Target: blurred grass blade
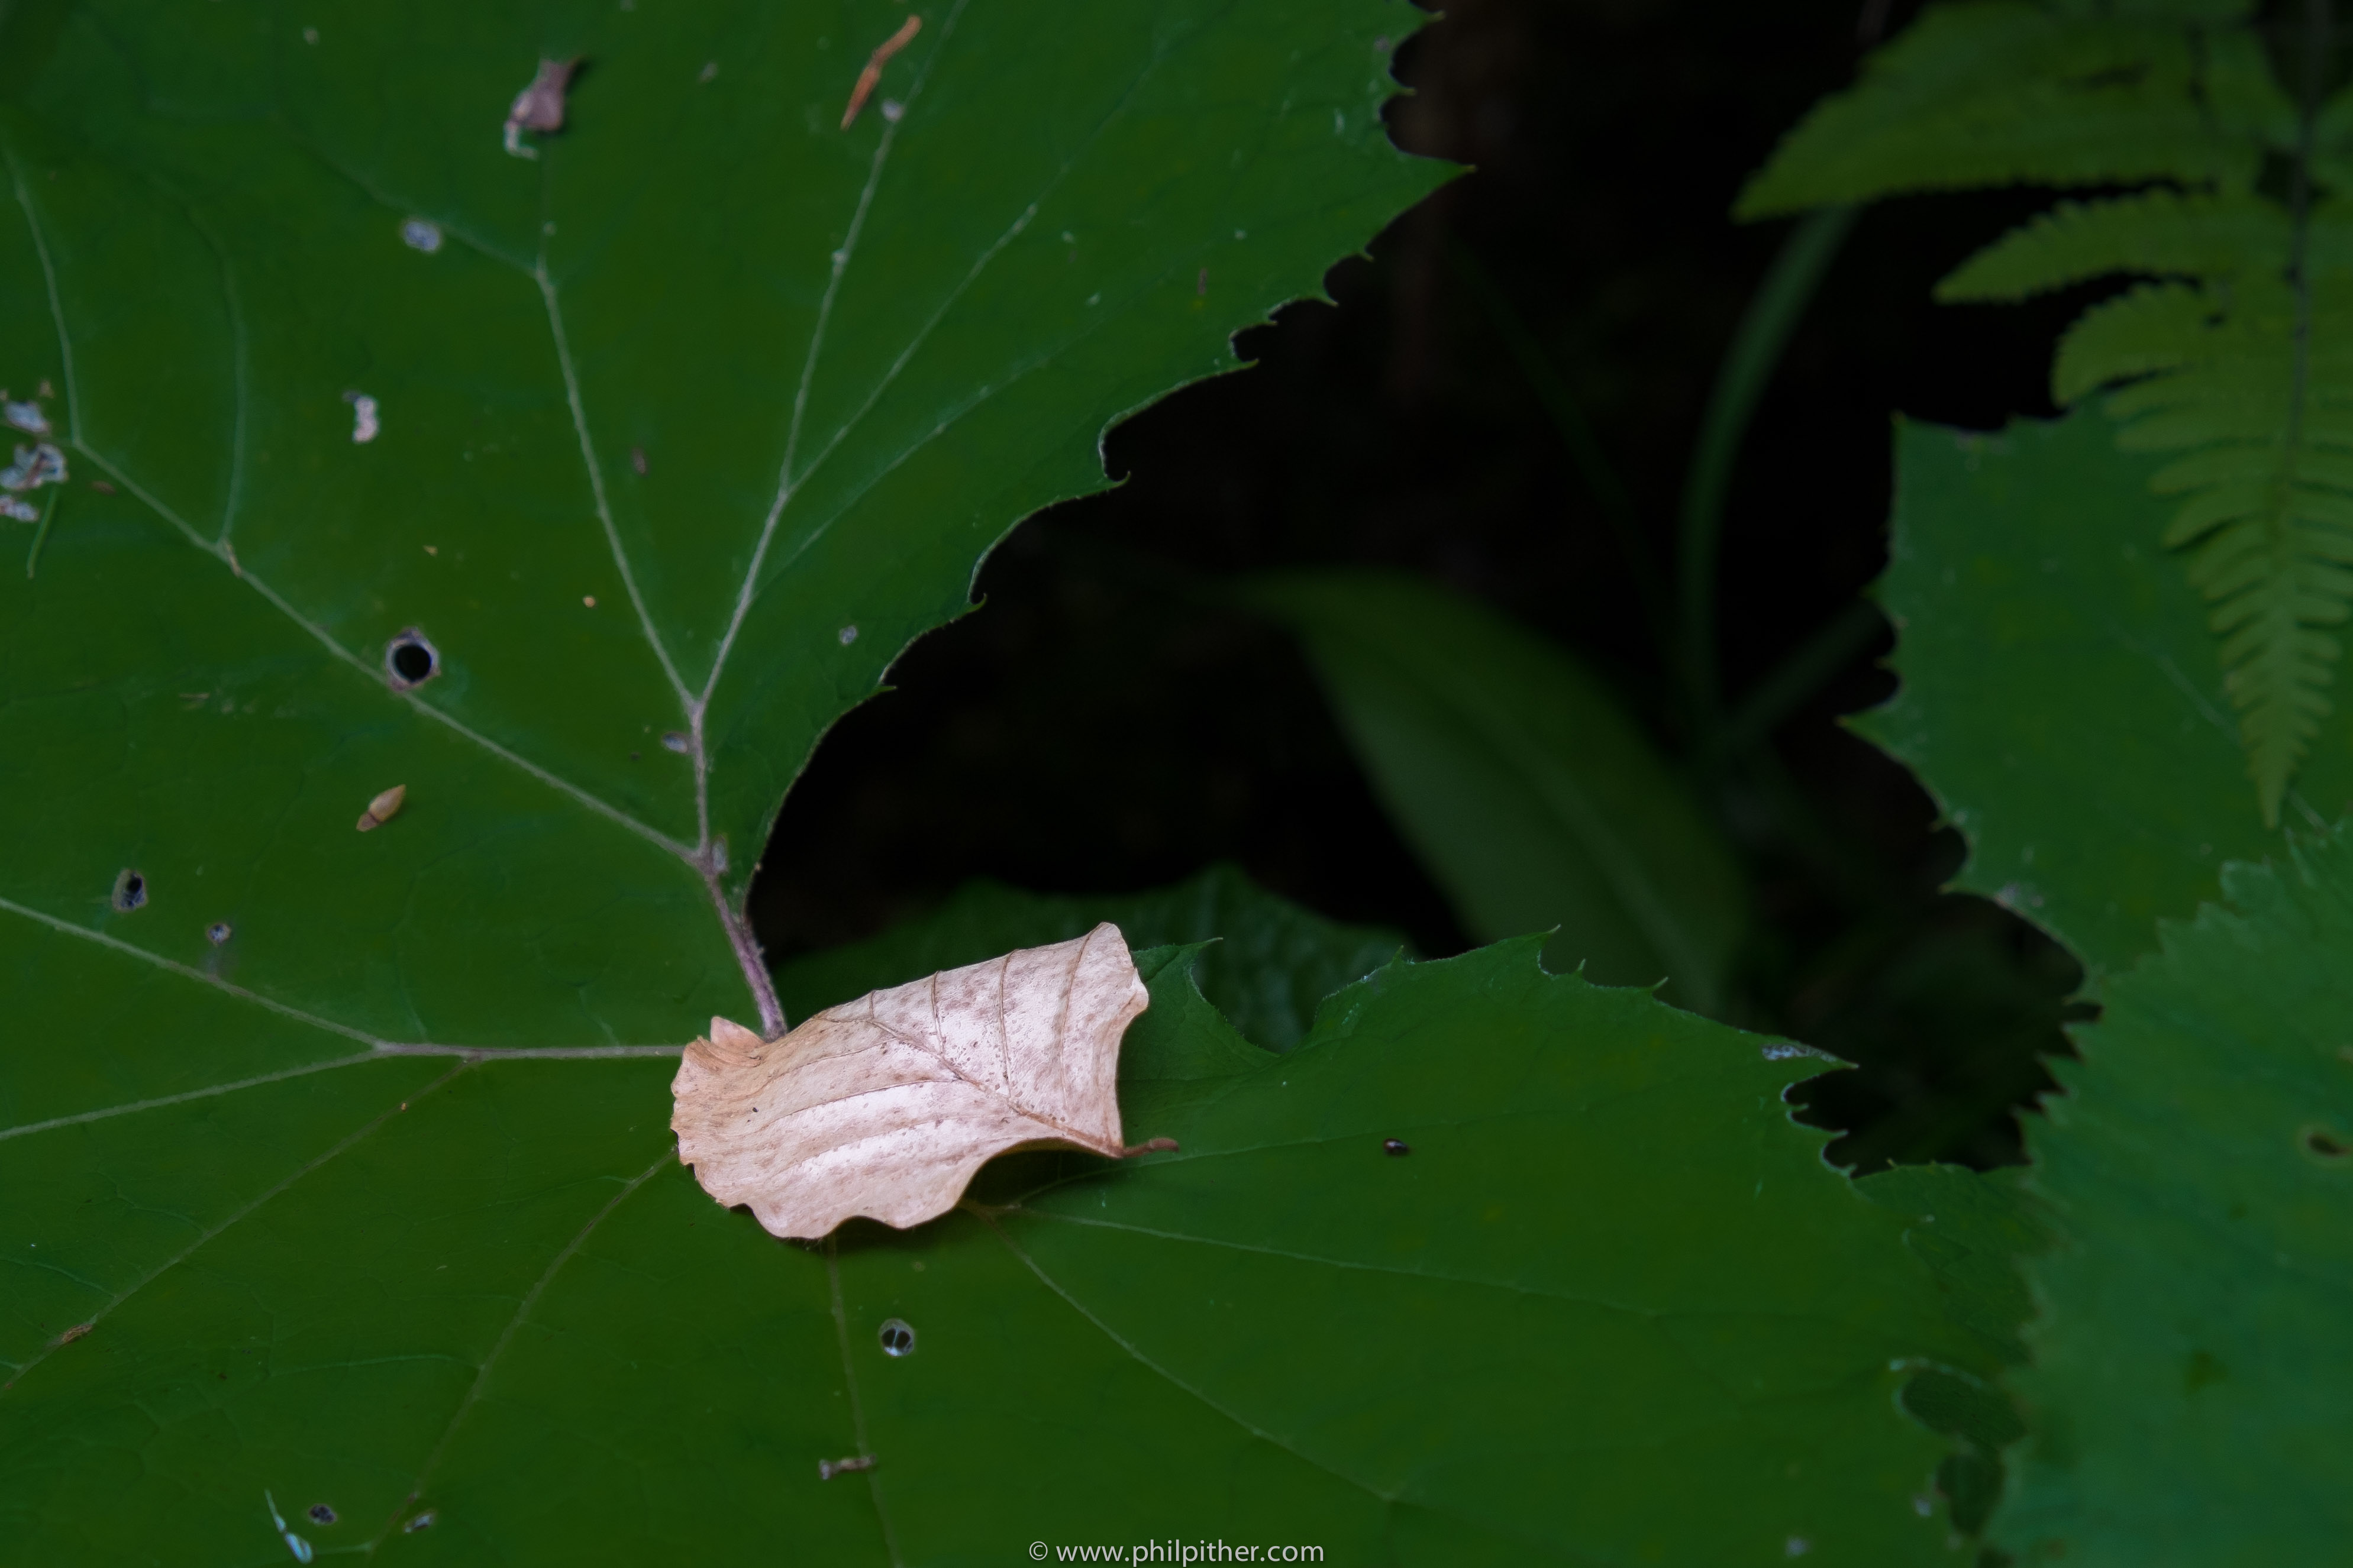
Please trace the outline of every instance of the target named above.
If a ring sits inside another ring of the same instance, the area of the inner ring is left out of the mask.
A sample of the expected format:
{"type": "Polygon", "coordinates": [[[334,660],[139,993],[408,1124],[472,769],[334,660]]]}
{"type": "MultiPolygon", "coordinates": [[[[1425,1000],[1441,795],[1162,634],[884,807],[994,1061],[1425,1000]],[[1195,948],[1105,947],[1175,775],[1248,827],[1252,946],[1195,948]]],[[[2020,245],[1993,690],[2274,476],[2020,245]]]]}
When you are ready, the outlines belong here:
{"type": "Polygon", "coordinates": [[[1688,673],[1694,707],[1703,719],[1713,715],[1716,703],[1715,596],[1724,510],[1730,477],[1751,417],[1790,334],[1849,231],[1859,209],[1838,205],[1810,214],[1793,227],[1745,313],[1718,373],[1688,472],[1681,518],[1678,573],[1688,673]]]}
{"type": "Polygon", "coordinates": [[[1476,296],[1491,322],[1549,416],[1589,493],[1600,508],[1641,595],[1652,634],[1664,656],[1672,658],[1672,611],[1656,563],[1642,535],[1641,519],[1630,492],[1616,470],[1585,412],[1531,328],[1474,254],[1458,242],[1449,243],[1449,261],[1476,296]]]}
{"type": "Polygon", "coordinates": [[[1559,648],[1463,597],[1398,574],[1335,573],[1260,578],[1243,589],[1244,601],[1298,631],[1363,764],[1401,831],[1451,899],[1466,932],[1481,942],[1557,927],[1546,957],[1557,968],[1583,963],[1590,978],[1608,984],[1645,984],[1670,977],[1669,998],[1703,1013],[1723,1010],[1746,910],[1742,872],[1712,818],[1601,683],[1559,648]]]}

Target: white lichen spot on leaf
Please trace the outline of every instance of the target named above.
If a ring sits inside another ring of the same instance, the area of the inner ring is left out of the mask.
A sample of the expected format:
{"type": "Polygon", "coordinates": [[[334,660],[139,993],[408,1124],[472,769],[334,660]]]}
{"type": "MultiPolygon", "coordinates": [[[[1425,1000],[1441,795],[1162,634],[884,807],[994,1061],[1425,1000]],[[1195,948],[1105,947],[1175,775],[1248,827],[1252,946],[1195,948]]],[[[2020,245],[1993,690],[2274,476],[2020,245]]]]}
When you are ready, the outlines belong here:
{"type": "Polygon", "coordinates": [[[1105,922],[1081,938],[950,971],[825,1010],[774,1042],[721,1017],[685,1051],[673,1084],[680,1156],[720,1204],[747,1205],[768,1232],[785,1237],[818,1238],[856,1215],[907,1228],[951,1210],[983,1163],[1018,1146],[1071,1146],[1109,1157],[1174,1147],[1164,1139],[1135,1150],[1124,1145],[1115,1089],[1120,1040],[1149,999],[1118,928],[1105,922]]]}

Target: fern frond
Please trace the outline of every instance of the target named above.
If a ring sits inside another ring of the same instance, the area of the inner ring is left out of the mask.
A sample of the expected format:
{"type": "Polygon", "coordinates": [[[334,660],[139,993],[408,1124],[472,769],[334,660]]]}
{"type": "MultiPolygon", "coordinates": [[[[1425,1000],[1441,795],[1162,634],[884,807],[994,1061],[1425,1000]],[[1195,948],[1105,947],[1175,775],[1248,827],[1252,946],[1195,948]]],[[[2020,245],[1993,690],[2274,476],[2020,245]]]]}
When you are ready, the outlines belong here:
{"type": "Polygon", "coordinates": [[[2073,405],[2096,387],[2211,360],[2214,352],[2211,340],[2216,322],[2215,306],[2203,290],[2189,283],[2145,284],[2088,310],[2063,335],[2052,366],[2052,396],[2062,405],[2073,405]]]}
{"type": "Polygon", "coordinates": [[[2331,250],[2340,214],[2316,211],[2306,243],[2310,297],[2303,308],[2285,280],[2293,237],[2277,231],[2268,252],[2250,248],[2207,282],[2146,285],[2086,313],[2063,343],[2055,382],[2071,402],[2103,385],[2124,447],[2182,454],[2156,475],[2153,489],[2182,498],[2162,540],[2168,548],[2189,548],[2189,579],[2206,599],[2266,824],[2275,825],[2287,784],[2327,713],[2339,648],[2331,629],[2353,617],[2353,284],[2331,250]],[[2308,321],[2309,338],[2298,353],[2298,319],[2308,321]]]}
{"type": "Polygon", "coordinates": [[[2018,0],[1983,0],[1974,5],[1932,7],[1906,32],[1873,55],[1855,88],[1825,100],[1792,131],[1735,205],[1736,216],[1755,217],[1905,192],[2028,184],[2082,186],[2165,180],[2241,190],[2252,184],[2264,144],[2293,134],[2293,113],[2273,80],[2256,38],[2242,28],[2200,36],[2183,25],[2185,13],[2211,16],[2218,6],[2042,6],[2018,0]]]}
{"type": "Polygon", "coordinates": [[[2276,825],[2288,781],[2327,712],[2339,648],[2332,630],[2353,617],[2353,204],[2313,193],[2353,192],[2353,86],[2316,116],[2308,132],[2273,75],[2246,0],[1978,0],[1930,8],[1901,37],[1873,55],[1854,89],[1826,100],[1788,135],[1735,209],[1751,216],[1910,191],[2021,184],[2147,188],[2062,205],[1973,256],[1937,287],[1941,300],[2010,300],[2106,276],[2149,279],[2086,311],[2064,335],[2052,363],[2053,397],[2066,405],[2100,394],[2125,448],[2172,455],[2152,484],[2179,500],[2163,542],[2188,553],[2189,577],[2205,599],[2265,821],[2276,825]],[[2255,173],[2274,153],[2305,158],[2295,213],[2255,190],[2255,173]]]}
{"type": "Polygon", "coordinates": [[[2182,193],[2160,188],[2090,203],[2063,202],[1977,253],[1937,285],[1934,296],[1942,302],[2012,300],[2114,274],[2153,274],[2221,279],[2234,275],[2253,259],[2285,256],[2292,241],[2289,216],[2276,205],[2247,194],[2182,193]]]}

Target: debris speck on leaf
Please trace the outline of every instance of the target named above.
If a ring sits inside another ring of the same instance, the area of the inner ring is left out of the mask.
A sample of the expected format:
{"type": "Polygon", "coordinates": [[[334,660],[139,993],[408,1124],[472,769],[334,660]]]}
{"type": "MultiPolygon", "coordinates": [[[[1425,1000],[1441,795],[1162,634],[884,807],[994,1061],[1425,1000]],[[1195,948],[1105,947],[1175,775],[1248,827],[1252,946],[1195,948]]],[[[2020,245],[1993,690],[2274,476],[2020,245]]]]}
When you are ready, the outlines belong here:
{"type": "Polygon", "coordinates": [[[399,812],[405,803],[406,786],[402,784],[381,792],[371,800],[356,824],[356,830],[364,834],[387,822],[399,812]]]}
{"type": "Polygon", "coordinates": [[[1411,1146],[1400,1139],[1389,1138],[1383,1141],[1384,1152],[1392,1157],[1402,1157],[1411,1154],[1411,1146]]]}
{"type": "Polygon", "coordinates": [[[317,28],[313,26],[307,26],[302,29],[302,37],[306,44],[313,46],[318,44],[320,36],[317,28]]]}
{"type": "Polygon", "coordinates": [[[583,595],[583,602],[585,607],[592,609],[596,606],[596,598],[593,595],[583,595]]]}
{"type": "Polygon", "coordinates": [[[354,422],[351,438],[354,444],[366,444],[375,439],[380,432],[379,405],[374,397],[355,390],[347,390],[343,395],[343,400],[353,406],[354,422]]]}
{"type": "Polygon", "coordinates": [[[0,496],[0,516],[5,516],[14,521],[30,523],[39,521],[41,514],[39,509],[16,496],[0,496]]]}
{"type": "Polygon", "coordinates": [[[632,468],[638,475],[642,476],[648,472],[648,461],[642,446],[632,446],[629,455],[632,468]]]}
{"type": "Polygon", "coordinates": [[[705,63],[697,76],[699,82],[707,83],[714,79],[718,72],[718,63],[714,60],[705,63]]]}
{"type": "Polygon", "coordinates": [[[10,426],[32,435],[45,437],[52,433],[51,427],[37,402],[17,402],[5,400],[5,395],[0,395],[0,416],[10,426]]]}
{"type": "Polygon", "coordinates": [[[1208,268],[1205,267],[1199,269],[1197,279],[1197,297],[1206,297],[1208,286],[1208,268]]]}
{"type": "Polygon", "coordinates": [[[840,122],[840,130],[849,129],[871,94],[879,83],[883,67],[891,58],[910,43],[921,29],[921,16],[911,15],[898,31],[874,50],[857,79],[840,122]]]}
{"type": "Polygon", "coordinates": [[[904,105],[899,100],[886,98],[879,105],[879,111],[887,122],[895,123],[901,120],[904,111],[904,105]]]}
{"type": "Polygon", "coordinates": [[[412,248],[427,254],[438,252],[444,243],[443,232],[438,225],[427,219],[412,217],[403,222],[400,231],[402,241],[412,248]]]}
{"type": "Polygon", "coordinates": [[[149,895],[148,884],[142,875],[134,868],[125,868],[117,875],[111,897],[111,905],[117,912],[127,913],[144,906],[149,895]]]}
{"type": "Polygon", "coordinates": [[[872,1455],[860,1455],[836,1460],[820,1461],[818,1468],[821,1480],[828,1480],[837,1475],[871,1469],[877,1462],[872,1455]]]}
{"type": "Polygon", "coordinates": [[[846,647],[855,643],[860,635],[859,627],[853,624],[844,626],[837,635],[839,645],[846,647]]]}
{"type": "Polygon", "coordinates": [[[84,1322],[69,1328],[58,1337],[56,1343],[60,1346],[73,1342],[91,1332],[95,1323],[84,1322]]]}
{"type": "Polygon", "coordinates": [[[403,1528],[404,1533],[413,1533],[428,1528],[435,1523],[438,1516],[434,1510],[428,1510],[417,1514],[406,1522],[403,1528]]]}
{"type": "Polygon", "coordinates": [[[784,1237],[820,1237],[854,1215],[905,1229],[948,1211],[984,1162],[1019,1144],[1068,1144],[1114,1159],[1129,1152],[1122,1136],[1115,1088],[1121,1037],[1149,1001],[1118,928],[1105,922],[1083,937],[947,972],[819,1012],[776,1042],[722,1017],[685,1051],[672,1086],[681,1159],[722,1205],[747,1205],[766,1230],[784,1237]]]}
{"type": "Polygon", "coordinates": [[[315,1522],[324,1525],[332,1525],[337,1521],[338,1514],[329,1504],[320,1503],[311,1506],[307,1511],[309,1517],[315,1522]]]}
{"type": "Polygon", "coordinates": [[[116,487],[108,481],[101,479],[90,480],[90,489],[103,494],[112,495],[116,493],[116,487]]]}
{"type": "Polygon", "coordinates": [[[215,947],[225,945],[230,939],[233,933],[233,927],[227,921],[219,921],[213,924],[207,928],[206,934],[208,942],[215,947]]]}
{"type": "Polygon", "coordinates": [[[686,735],[678,731],[667,731],[660,738],[660,742],[665,749],[676,753],[683,754],[690,750],[690,742],[686,735]]]}
{"type": "Polygon", "coordinates": [[[565,124],[565,95],[571,79],[581,62],[576,58],[566,62],[543,58],[533,79],[514,99],[503,128],[503,147],[511,155],[536,160],[538,151],[519,140],[523,131],[543,133],[559,132],[565,124]]]}

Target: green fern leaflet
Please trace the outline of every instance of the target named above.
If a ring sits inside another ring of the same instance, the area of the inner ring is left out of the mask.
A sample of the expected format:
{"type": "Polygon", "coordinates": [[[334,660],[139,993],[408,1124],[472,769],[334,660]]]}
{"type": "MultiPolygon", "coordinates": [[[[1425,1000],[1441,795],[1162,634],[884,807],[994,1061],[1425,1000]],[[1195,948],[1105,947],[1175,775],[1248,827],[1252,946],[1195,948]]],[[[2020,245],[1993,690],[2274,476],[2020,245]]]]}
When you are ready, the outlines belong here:
{"type": "Polygon", "coordinates": [[[2024,4],[2000,0],[1936,9],[1873,59],[1857,87],[1818,106],[1743,195],[1738,211],[1751,216],[1902,192],[2006,184],[2140,187],[2121,195],[2061,204],[1972,258],[1937,288],[1944,301],[2002,301],[2118,275],[2147,279],[2087,310],[2063,337],[2052,369],[2053,397],[2064,405],[2098,396],[2128,449],[2175,455],[2151,482],[2178,502],[2163,542],[2186,552],[2191,580],[2206,598],[2265,823],[2275,826],[2294,773],[2325,715],[2340,649],[2335,629],[2353,615],[2353,92],[2299,110],[2278,83],[2243,3],[2024,4]]]}

